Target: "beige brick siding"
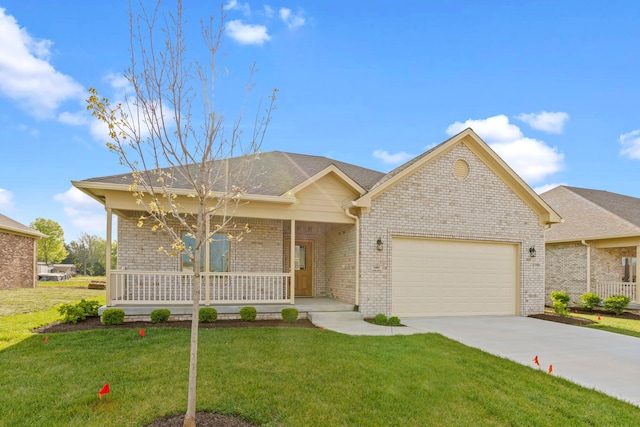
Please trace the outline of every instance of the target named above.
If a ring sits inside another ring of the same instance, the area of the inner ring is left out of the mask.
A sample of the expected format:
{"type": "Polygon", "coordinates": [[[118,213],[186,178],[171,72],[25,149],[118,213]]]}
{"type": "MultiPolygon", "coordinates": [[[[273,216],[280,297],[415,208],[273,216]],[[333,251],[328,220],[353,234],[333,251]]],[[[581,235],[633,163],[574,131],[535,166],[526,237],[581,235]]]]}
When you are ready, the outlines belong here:
{"type": "Polygon", "coordinates": [[[354,225],[348,225],[335,227],[327,233],[327,245],[328,249],[326,258],[328,296],[341,301],[349,303],[355,303],[356,247],[356,229],[354,225]]]}
{"type": "Polygon", "coordinates": [[[391,315],[391,269],[392,235],[513,242],[520,245],[520,315],[524,316],[542,312],[544,308],[544,234],[537,215],[495,174],[463,144],[459,144],[373,200],[370,212],[361,214],[361,285],[360,309],[366,317],[380,313],[391,315]],[[469,165],[469,176],[463,180],[456,178],[453,172],[453,166],[457,159],[464,159],[469,165]],[[384,251],[378,251],[375,243],[380,236],[384,243],[384,251]],[[538,257],[530,258],[527,249],[535,245],[538,257]]]}
{"type": "Polygon", "coordinates": [[[10,287],[18,287],[23,288],[35,286],[37,278],[35,269],[36,267],[36,256],[37,240],[31,237],[9,233],[0,231],[0,287],[4,287],[7,283],[10,287]]]}
{"type": "MultiPolygon", "coordinates": [[[[545,290],[545,301],[547,305],[552,305],[550,294],[554,291],[566,291],[570,297],[570,306],[578,306],[580,302],[580,296],[588,291],[587,276],[587,246],[576,242],[574,243],[551,244],[547,245],[545,290]]],[[[591,251],[590,271],[591,291],[597,293],[597,283],[602,282],[622,282],[622,257],[636,257],[636,247],[604,248],[596,248],[593,243],[588,243],[591,251]]]]}
{"type": "MultiPolygon", "coordinates": [[[[282,221],[273,220],[251,219],[236,218],[235,222],[240,226],[236,230],[231,227],[225,230],[234,236],[238,237],[244,224],[248,224],[251,231],[247,233],[242,233],[241,239],[231,239],[229,245],[229,267],[231,271],[240,272],[281,272],[283,261],[282,221]]],[[[151,222],[138,229],[136,219],[118,218],[118,268],[127,270],[148,271],[179,271],[181,267],[181,258],[170,256],[158,251],[158,247],[170,248],[172,241],[168,233],[161,231],[151,232],[151,222]]]]}
{"type": "Polygon", "coordinates": [[[552,306],[552,301],[549,294],[554,291],[563,291],[568,293],[570,297],[570,305],[574,306],[579,304],[579,297],[587,291],[587,247],[578,243],[567,243],[569,244],[547,245],[546,250],[545,300],[546,304],[552,306]]]}

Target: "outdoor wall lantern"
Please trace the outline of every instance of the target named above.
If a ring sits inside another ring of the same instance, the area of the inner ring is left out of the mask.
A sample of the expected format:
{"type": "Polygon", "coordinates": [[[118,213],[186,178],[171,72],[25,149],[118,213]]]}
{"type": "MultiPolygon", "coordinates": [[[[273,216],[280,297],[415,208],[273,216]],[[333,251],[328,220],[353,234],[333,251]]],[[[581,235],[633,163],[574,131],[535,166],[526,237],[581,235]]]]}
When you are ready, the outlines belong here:
{"type": "Polygon", "coordinates": [[[376,244],[378,252],[383,250],[383,242],[380,236],[377,240],[376,244]]]}
{"type": "Polygon", "coordinates": [[[529,251],[530,257],[536,257],[536,250],[534,246],[533,246],[529,248],[529,251]]]}

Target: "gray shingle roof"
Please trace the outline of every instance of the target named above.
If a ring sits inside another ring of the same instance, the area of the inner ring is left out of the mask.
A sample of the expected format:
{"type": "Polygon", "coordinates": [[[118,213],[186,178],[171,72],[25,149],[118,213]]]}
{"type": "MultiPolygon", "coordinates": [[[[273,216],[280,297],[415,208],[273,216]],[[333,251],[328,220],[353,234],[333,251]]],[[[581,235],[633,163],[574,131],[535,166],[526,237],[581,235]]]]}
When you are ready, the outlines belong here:
{"type": "Polygon", "coordinates": [[[560,186],[540,195],[546,202],[563,217],[564,222],[555,225],[546,231],[545,237],[547,241],[561,241],[603,238],[640,235],[640,199],[606,191],[564,186],[560,186]]]}
{"type": "MultiPolygon", "coordinates": [[[[273,196],[280,196],[331,165],[334,165],[350,178],[366,190],[370,190],[385,174],[380,172],[324,157],[275,151],[260,154],[253,165],[254,189],[249,193],[254,194],[273,196]]],[[[92,182],[118,184],[130,184],[130,174],[117,175],[88,179],[83,182],[92,182]]],[[[242,166],[242,162],[247,160],[243,157],[229,158],[229,168],[233,170],[242,166]]],[[[187,189],[191,188],[184,179],[178,177],[173,187],[187,189]]],[[[224,160],[216,160],[219,166],[223,166],[224,160]]],[[[218,189],[222,190],[223,183],[221,181],[218,189]]]]}
{"type": "Polygon", "coordinates": [[[40,237],[44,237],[44,235],[38,231],[24,225],[4,215],[0,214],[0,231],[7,231],[15,233],[23,234],[31,236],[38,238],[40,237]]]}

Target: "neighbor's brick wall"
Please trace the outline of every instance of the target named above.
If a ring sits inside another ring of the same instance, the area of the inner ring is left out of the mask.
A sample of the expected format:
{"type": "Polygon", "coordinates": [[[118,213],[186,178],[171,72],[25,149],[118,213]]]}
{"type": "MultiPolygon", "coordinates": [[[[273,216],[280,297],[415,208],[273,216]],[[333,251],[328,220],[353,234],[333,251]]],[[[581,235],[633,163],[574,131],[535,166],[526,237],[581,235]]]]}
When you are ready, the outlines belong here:
{"type": "Polygon", "coordinates": [[[356,252],[356,227],[353,225],[336,226],[327,232],[327,247],[332,249],[327,251],[326,257],[327,279],[327,285],[329,296],[333,298],[344,302],[351,303],[355,303],[355,288],[356,262],[355,258],[356,252]]]}
{"type": "Polygon", "coordinates": [[[579,305],[579,297],[587,291],[587,247],[579,243],[567,243],[565,244],[559,244],[547,245],[546,249],[545,286],[545,303],[551,307],[552,301],[550,297],[551,292],[556,291],[563,291],[568,293],[570,297],[570,306],[575,306],[579,305]]]}
{"type": "Polygon", "coordinates": [[[7,284],[11,287],[29,288],[36,286],[36,248],[37,240],[32,237],[3,232],[0,232],[0,288],[7,284]]]}
{"type": "MultiPolygon", "coordinates": [[[[245,224],[249,225],[250,232],[242,234],[242,240],[231,239],[229,245],[229,267],[232,272],[281,272],[282,261],[282,221],[272,220],[250,219],[236,218],[236,222],[239,226],[236,230],[231,227],[224,230],[237,237],[245,224]]],[[[160,246],[170,250],[172,241],[168,233],[161,231],[151,232],[151,222],[138,229],[136,219],[118,218],[118,268],[127,270],[150,271],[181,271],[181,258],[169,256],[157,251],[160,246]]],[[[211,224],[216,224],[214,218],[211,224]]],[[[177,222],[174,227],[178,228],[177,222]]]]}
{"type": "Polygon", "coordinates": [[[537,215],[519,198],[479,159],[464,144],[459,144],[372,201],[371,212],[361,214],[361,288],[360,309],[366,317],[380,313],[391,314],[391,259],[392,235],[479,240],[497,240],[521,244],[520,265],[520,316],[544,312],[544,277],[545,259],[543,227],[539,225],[537,215]],[[469,176],[462,181],[453,175],[453,165],[457,159],[464,159],[469,165],[469,176]],[[379,236],[384,242],[384,251],[377,251],[375,243],[379,236]],[[538,253],[536,258],[529,258],[528,249],[534,245],[538,253]]]}

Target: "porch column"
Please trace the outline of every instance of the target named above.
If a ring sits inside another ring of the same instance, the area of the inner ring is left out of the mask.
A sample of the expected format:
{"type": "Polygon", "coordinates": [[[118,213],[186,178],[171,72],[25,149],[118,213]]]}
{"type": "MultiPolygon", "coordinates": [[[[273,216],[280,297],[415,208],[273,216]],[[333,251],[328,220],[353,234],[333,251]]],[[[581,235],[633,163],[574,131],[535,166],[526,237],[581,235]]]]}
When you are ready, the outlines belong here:
{"type": "Polygon", "coordinates": [[[106,275],[105,281],[106,285],[106,306],[111,306],[112,302],[111,291],[111,271],[112,267],[111,262],[112,240],[112,208],[106,208],[107,217],[106,220],[106,240],[105,244],[106,250],[105,271],[106,275]]]}
{"type": "Polygon", "coordinates": [[[639,258],[640,252],[640,243],[636,248],[636,267],[635,271],[636,275],[636,289],[634,302],[639,303],[640,303],[640,266],[639,258]]]}
{"type": "Polygon", "coordinates": [[[295,304],[295,237],[295,221],[293,218],[291,221],[291,226],[290,257],[290,273],[291,275],[290,280],[291,304],[295,304]]]}

